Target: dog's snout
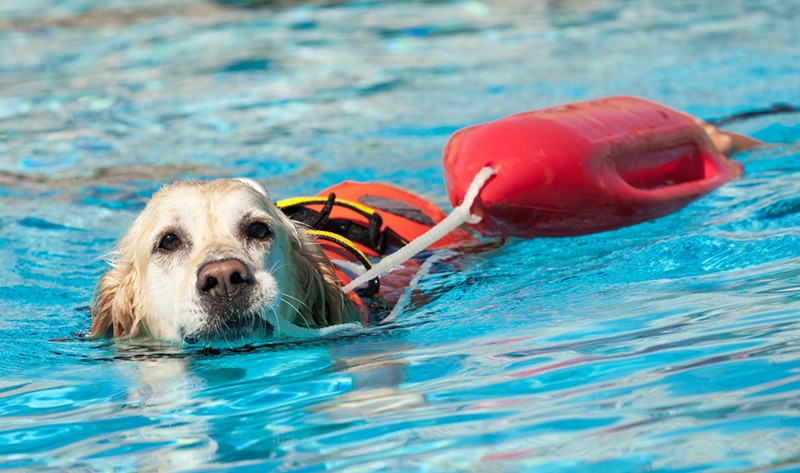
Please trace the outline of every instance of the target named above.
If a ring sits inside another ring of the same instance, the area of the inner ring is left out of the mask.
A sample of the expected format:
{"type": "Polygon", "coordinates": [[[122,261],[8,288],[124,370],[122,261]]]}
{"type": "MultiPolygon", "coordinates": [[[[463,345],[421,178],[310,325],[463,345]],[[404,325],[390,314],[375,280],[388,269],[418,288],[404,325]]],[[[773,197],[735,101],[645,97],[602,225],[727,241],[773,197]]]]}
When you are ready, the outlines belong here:
{"type": "Polygon", "coordinates": [[[197,288],[201,293],[219,297],[231,297],[237,294],[243,287],[252,282],[251,274],[246,264],[237,259],[225,259],[207,263],[200,268],[197,279],[197,288]]]}

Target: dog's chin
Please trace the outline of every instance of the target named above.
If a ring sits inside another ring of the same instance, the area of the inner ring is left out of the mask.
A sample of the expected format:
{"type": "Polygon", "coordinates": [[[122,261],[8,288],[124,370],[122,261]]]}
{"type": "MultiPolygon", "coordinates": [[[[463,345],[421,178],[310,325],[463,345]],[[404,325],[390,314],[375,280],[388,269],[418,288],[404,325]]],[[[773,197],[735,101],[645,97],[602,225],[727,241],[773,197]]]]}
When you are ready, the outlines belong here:
{"type": "Polygon", "coordinates": [[[198,323],[189,330],[183,333],[183,342],[189,344],[215,345],[219,344],[234,345],[242,345],[260,339],[269,339],[273,334],[273,327],[262,315],[266,303],[251,294],[240,294],[239,297],[205,300],[196,306],[196,319],[198,323]]]}
{"type": "Polygon", "coordinates": [[[200,326],[183,336],[182,343],[190,345],[212,346],[216,345],[239,346],[260,340],[268,339],[272,337],[274,330],[273,326],[258,313],[253,311],[229,311],[222,313],[208,313],[200,326]]]}

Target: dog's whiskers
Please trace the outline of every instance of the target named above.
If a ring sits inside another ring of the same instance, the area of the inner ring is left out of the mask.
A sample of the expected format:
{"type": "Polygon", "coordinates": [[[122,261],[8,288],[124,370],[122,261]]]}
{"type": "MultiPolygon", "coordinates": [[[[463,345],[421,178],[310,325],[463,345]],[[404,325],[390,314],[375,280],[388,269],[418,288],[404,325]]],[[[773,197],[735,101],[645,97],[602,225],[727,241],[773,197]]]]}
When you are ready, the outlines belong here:
{"type": "Polygon", "coordinates": [[[311,326],[308,322],[308,320],[304,313],[302,309],[310,310],[306,302],[294,296],[287,294],[281,294],[281,301],[287,305],[292,308],[297,315],[303,322],[307,326],[311,326]],[[296,305],[288,299],[296,301],[296,305]]]}
{"type": "Polygon", "coordinates": [[[269,307],[272,312],[275,318],[275,327],[276,331],[280,334],[281,332],[280,325],[280,321],[281,317],[275,307],[269,307]]]}

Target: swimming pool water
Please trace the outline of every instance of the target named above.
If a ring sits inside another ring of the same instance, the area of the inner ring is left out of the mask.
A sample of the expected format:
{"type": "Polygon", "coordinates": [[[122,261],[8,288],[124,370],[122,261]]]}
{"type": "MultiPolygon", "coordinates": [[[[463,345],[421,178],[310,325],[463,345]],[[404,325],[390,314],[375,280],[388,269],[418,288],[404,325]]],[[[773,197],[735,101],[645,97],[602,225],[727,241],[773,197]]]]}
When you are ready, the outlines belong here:
{"type": "Polygon", "coordinates": [[[740,122],[732,127],[774,144],[740,155],[747,175],[666,218],[613,232],[568,239],[512,240],[497,251],[444,258],[411,292],[410,304],[392,324],[307,342],[274,342],[228,350],[157,349],[82,340],[92,290],[105,265],[101,259],[159,185],[177,178],[247,176],[260,180],[278,198],[316,192],[343,179],[387,181],[447,206],[440,165],[441,146],[455,129],[516,112],[615,94],[639,95],[709,119],[800,99],[800,40],[797,4],[767,0],[719,2],[457,1],[325,2],[242,8],[234,2],[0,1],[0,439],[0,468],[12,470],[135,471],[796,471],[800,466],[800,158],[800,118],[788,113],[740,122]]]}

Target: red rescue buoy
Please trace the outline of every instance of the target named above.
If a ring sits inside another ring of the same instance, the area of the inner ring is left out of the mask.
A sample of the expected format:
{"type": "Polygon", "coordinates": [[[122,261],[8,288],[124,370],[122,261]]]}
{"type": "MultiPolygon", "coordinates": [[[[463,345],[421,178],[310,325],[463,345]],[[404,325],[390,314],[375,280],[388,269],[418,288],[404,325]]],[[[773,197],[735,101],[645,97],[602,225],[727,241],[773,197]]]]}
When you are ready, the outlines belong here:
{"type": "Polygon", "coordinates": [[[453,206],[460,204],[474,176],[485,166],[490,166],[497,172],[484,186],[470,211],[482,219],[473,226],[485,236],[520,237],[526,238],[572,236],[610,230],[657,218],[675,211],[701,196],[742,174],[742,165],[730,160],[719,152],[699,125],[686,115],[654,102],[632,97],[611,97],[512,115],[486,124],[468,127],[457,131],[446,144],[443,157],[446,188],[453,206]]]}

